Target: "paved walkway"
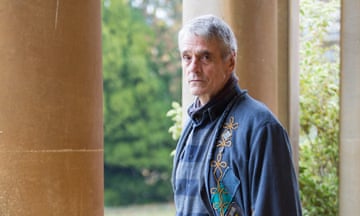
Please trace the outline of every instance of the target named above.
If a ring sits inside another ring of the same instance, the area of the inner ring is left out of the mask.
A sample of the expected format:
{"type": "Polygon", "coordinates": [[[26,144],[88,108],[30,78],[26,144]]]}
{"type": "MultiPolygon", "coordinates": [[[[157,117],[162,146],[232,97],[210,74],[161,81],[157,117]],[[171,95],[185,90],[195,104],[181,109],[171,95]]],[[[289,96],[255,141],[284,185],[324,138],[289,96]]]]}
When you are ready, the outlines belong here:
{"type": "Polygon", "coordinates": [[[175,212],[175,208],[173,203],[160,203],[162,204],[157,204],[137,205],[133,206],[115,207],[106,207],[104,216],[174,216],[175,212]]]}

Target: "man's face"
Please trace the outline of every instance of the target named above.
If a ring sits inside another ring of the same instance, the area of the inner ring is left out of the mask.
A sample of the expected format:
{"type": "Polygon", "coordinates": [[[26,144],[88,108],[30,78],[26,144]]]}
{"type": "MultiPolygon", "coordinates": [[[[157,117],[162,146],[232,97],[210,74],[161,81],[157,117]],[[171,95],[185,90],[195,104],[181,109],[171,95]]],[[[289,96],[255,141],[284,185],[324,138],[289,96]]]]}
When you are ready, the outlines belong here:
{"type": "Polygon", "coordinates": [[[206,103],[222,89],[230,77],[235,65],[235,57],[233,54],[229,54],[225,59],[222,58],[220,45],[214,40],[207,41],[201,37],[189,34],[187,34],[180,40],[180,50],[182,61],[182,69],[189,85],[191,94],[198,96],[202,105],[206,104],[206,103]]]}

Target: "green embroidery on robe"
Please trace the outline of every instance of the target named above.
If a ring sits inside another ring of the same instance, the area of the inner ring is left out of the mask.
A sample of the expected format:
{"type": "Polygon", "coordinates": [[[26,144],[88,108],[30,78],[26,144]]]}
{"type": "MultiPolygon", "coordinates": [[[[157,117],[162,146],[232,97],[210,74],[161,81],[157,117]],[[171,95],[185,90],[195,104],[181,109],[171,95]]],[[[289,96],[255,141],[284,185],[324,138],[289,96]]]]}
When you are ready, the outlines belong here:
{"type": "Polygon", "coordinates": [[[224,215],[224,214],[227,210],[232,200],[232,197],[231,197],[222,183],[221,182],[218,186],[218,188],[212,188],[214,189],[212,199],[211,201],[213,205],[213,208],[217,210],[217,211],[220,215],[224,215]]]}

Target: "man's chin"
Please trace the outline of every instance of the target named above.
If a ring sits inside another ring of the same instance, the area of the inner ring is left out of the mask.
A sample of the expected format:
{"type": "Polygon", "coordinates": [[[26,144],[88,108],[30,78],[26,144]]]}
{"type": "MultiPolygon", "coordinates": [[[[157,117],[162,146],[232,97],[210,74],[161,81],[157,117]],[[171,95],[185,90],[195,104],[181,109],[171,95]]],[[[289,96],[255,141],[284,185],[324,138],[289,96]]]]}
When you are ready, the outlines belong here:
{"type": "Polygon", "coordinates": [[[202,92],[198,89],[192,88],[191,90],[190,88],[190,93],[194,96],[198,96],[202,94],[202,92]]]}

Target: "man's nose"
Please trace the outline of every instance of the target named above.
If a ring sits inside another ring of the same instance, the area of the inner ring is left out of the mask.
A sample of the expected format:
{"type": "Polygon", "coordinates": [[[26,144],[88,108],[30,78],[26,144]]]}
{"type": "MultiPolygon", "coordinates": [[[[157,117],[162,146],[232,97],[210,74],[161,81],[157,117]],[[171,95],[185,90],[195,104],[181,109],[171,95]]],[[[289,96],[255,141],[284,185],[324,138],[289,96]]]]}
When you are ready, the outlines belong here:
{"type": "Polygon", "coordinates": [[[190,72],[198,72],[200,67],[200,63],[201,63],[198,58],[194,57],[190,63],[188,69],[190,72]]]}

